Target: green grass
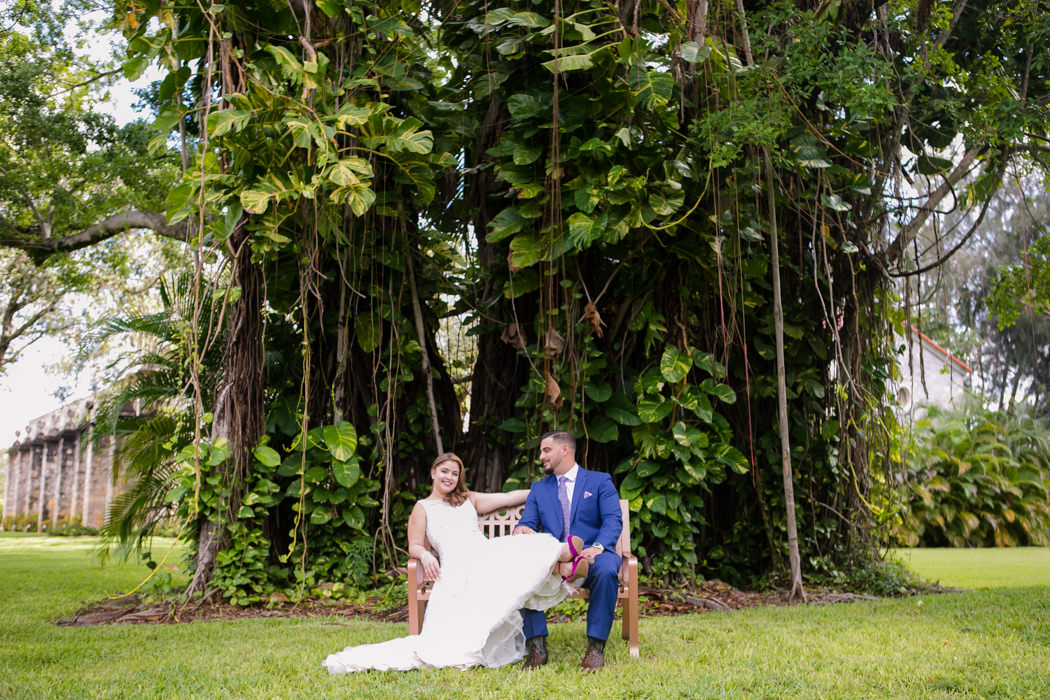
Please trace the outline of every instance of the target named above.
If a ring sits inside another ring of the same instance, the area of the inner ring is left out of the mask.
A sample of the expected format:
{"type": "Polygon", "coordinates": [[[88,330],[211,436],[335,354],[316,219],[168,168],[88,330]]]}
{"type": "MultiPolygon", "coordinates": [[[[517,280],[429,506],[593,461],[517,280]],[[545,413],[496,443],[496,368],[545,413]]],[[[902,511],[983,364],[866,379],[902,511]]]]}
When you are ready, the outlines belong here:
{"type": "Polygon", "coordinates": [[[948,587],[967,589],[983,589],[1009,587],[1050,586],[1050,548],[1028,547],[1012,548],[984,548],[980,549],[948,548],[921,548],[896,550],[894,554],[911,570],[927,581],[936,582],[948,587]]]}
{"type": "MultiPolygon", "coordinates": [[[[582,676],[577,667],[584,648],[583,622],[551,626],[551,664],[527,675],[517,668],[371,673],[332,677],[319,665],[326,655],[349,644],[378,641],[406,634],[407,625],[326,617],[310,619],[257,619],[189,624],[62,628],[53,621],[74,612],[81,604],[139,584],[147,569],[123,563],[99,569],[93,558],[93,539],[0,538],[0,698],[87,697],[205,698],[402,698],[688,697],[823,698],[1038,698],[1050,695],[1050,585],[1014,587],[827,606],[760,608],[641,621],[642,658],[630,659],[615,623],[605,670],[596,676],[582,676]]],[[[1048,550],[1023,550],[1043,563],[1048,550]]]]}

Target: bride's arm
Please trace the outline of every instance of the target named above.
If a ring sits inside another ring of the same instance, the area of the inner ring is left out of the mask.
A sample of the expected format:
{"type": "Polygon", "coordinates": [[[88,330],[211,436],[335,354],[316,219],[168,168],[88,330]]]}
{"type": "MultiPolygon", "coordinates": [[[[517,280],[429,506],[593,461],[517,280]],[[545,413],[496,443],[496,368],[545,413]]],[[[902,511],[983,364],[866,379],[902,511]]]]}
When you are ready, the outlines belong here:
{"type": "Polygon", "coordinates": [[[427,518],[426,512],[421,503],[417,502],[414,507],[408,522],[408,552],[410,556],[419,559],[423,567],[426,580],[436,580],[440,573],[440,567],[437,559],[427,548],[425,543],[427,518]]]}
{"type": "Polygon", "coordinates": [[[504,508],[521,505],[525,502],[529,492],[527,488],[508,492],[498,493],[470,492],[470,497],[475,507],[476,511],[480,514],[492,512],[504,508]]]}

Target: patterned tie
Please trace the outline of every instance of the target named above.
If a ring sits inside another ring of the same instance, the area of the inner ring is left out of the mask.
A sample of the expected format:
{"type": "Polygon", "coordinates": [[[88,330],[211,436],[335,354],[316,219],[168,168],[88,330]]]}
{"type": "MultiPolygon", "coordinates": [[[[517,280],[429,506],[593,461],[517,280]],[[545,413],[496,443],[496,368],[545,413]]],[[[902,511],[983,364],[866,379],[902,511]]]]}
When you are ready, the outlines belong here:
{"type": "Polygon", "coordinates": [[[563,529],[563,541],[567,541],[569,534],[570,506],[566,487],[567,477],[563,475],[558,477],[558,499],[562,509],[563,529]]]}

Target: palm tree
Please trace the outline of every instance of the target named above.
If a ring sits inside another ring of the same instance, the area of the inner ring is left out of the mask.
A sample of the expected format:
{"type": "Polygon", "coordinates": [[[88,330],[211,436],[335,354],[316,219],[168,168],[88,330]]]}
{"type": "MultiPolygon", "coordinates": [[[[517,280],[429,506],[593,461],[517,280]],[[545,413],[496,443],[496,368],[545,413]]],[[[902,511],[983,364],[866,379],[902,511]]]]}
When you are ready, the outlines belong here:
{"type": "MultiPolygon", "coordinates": [[[[103,396],[95,413],[95,440],[108,436],[119,440],[115,463],[124,465],[130,488],[111,502],[106,522],[101,529],[100,556],[105,559],[115,544],[125,557],[133,550],[140,550],[159,525],[170,522],[175,504],[167,497],[179,483],[180,463],[177,458],[181,450],[194,442],[198,387],[202,413],[207,413],[214,404],[221,364],[222,336],[221,320],[213,314],[212,296],[202,293],[194,294],[194,275],[185,273],[160,283],[161,311],[108,318],[100,321],[83,352],[93,352],[111,340],[130,340],[132,345],[111,364],[122,376],[113,392],[103,396]],[[192,371],[195,353],[199,355],[197,373],[192,371]]],[[[194,532],[200,523],[189,523],[194,532]]]]}

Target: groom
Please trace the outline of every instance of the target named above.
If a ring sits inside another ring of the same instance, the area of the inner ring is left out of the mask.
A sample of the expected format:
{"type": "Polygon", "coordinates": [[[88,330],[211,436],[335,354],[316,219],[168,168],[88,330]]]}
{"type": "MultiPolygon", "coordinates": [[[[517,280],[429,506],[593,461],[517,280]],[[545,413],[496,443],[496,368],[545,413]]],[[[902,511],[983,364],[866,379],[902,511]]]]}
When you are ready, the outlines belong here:
{"type": "MultiPolygon", "coordinates": [[[[618,494],[609,474],[582,469],[575,460],[576,440],[569,432],[553,431],[541,436],[540,457],[546,477],[532,485],[520,521],[513,534],[546,532],[565,542],[570,534],[581,537],[584,543],[582,554],[590,563],[588,574],[582,585],[590,591],[587,621],[588,647],[580,667],[590,672],[604,667],[604,646],[610,632],[616,605],[621,558],[615,553],[615,546],[623,527],[618,494]]],[[[529,671],[547,663],[547,628],[545,612],[522,608],[523,626],[526,639],[526,656],[523,668],[529,671]]]]}

